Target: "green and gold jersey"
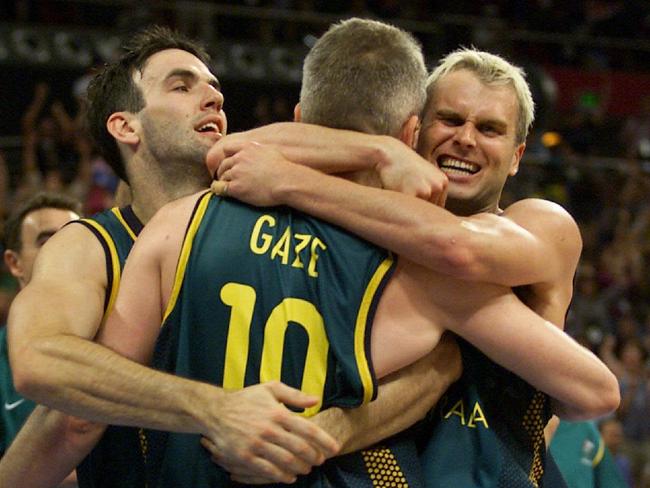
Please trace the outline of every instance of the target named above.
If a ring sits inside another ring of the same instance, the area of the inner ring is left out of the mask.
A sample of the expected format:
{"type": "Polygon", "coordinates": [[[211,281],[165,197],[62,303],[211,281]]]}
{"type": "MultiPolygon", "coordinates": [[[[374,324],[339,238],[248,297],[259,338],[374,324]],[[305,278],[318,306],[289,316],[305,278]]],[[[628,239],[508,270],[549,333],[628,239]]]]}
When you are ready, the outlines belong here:
{"type": "MultiPolygon", "coordinates": [[[[109,426],[98,444],[77,469],[79,488],[129,488],[144,487],[144,461],[140,431],[135,428],[109,426]]],[[[104,318],[108,316],[116,298],[123,266],[132,247],[143,226],[130,207],[113,208],[76,222],[85,226],[96,236],[104,249],[106,260],[106,268],[108,280],[105,297],[104,318]]]]}
{"type": "MultiPolygon", "coordinates": [[[[340,229],[285,207],[257,209],[233,200],[219,198],[208,192],[199,198],[186,232],[172,293],[164,318],[154,357],[154,367],[179,375],[215,384],[233,390],[272,380],[279,380],[321,399],[319,403],[301,414],[308,416],[330,406],[354,407],[374,399],[376,384],[369,355],[370,328],[376,304],[394,263],[390,254],[340,229]]],[[[228,476],[211,462],[209,455],[200,445],[198,435],[167,434],[151,431],[147,433],[149,447],[148,466],[152,468],[149,487],[218,487],[228,485],[228,476]]],[[[317,486],[317,474],[298,481],[299,485],[317,486]]]]}
{"type": "Polygon", "coordinates": [[[544,429],[551,416],[550,406],[546,395],[536,390],[516,375],[494,363],[482,353],[464,340],[458,338],[463,360],[463,372],[460,380],[453,385],[430,413],[423,426],[421,461],[427,487],[500,488],[541,488],[545,461],[544,429]]]}

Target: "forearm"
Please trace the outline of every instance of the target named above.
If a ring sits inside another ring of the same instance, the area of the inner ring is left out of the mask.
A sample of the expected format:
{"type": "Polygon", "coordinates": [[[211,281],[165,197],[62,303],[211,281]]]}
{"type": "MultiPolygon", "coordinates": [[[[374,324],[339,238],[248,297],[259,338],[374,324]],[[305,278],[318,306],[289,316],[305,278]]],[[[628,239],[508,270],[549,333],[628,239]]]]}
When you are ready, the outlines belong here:
{"type": "Polygon", "coordinates": [[[459,350],[454,340],[448,334],[433,351],[415,363],[383,379],[379,387],[377,400],[355,409],[331,408],[320,413],[312,420],[338,440],[342,447],[341,455],[368,447],[409,427],[425,416],[446,390],[460,375],[462,368],[459,350]]]}
{"type": "Polygon", "coordinates": [[[96,422],[144,427],[163,430],[198,433],[204,431],[201,412],[206,403],[218,403],[221,396],[221,390],[205,384],[166,374],[146,367],[121,356],[107,348],[93,342],[73,336],[60,335],[37,341],[30,357],[31,372],[29,382],[17,382],[17,388],[28,398],[66,413],[96,422]]]}
{"type": "Polygon", "coordinates": [[[365,134],[353,131],[334,129],[306,123],[283,122],[273,124],[242,133],[248,140],[277,146],[285,157],[291,161],[313,168],[326,173],[339,173],[371,169],[385,160],[386,156],[383,149],[385,144],[394,142],[399,143],[396,139],[380,136],[365,134]]]}
{"type": "MultiPolygon", "coordinates": [[[[616,379],[609,369],[592,353],[549,322],[545,321],[524,306],[512,295],[505,294],[494,300],[490,300],[480,307],[476,307],[470,317],[458,317],[450,323],[450,328],[480,349],[492,360],[521,377],[530,384],[554,398],[558,407],[555,412],[558,416],[573,419],[593,418],[609,413],[617,407],[619,402],[618,387],[616,379]]],[[[471,304],[467,303],[468,309],[473,308],[471,304]]]]}
{"type": "Polygon", "coordinates": [[[319,173],[308,168],[294,167],[291,172],[284,173],[273,194],[279,202],[340,226],[380,246],[384,247],[421,265],[444,274],[448,274],[462,278],[463,269],[459,267],[462,258],[454,248],[465,231],[461,228],[459,219],[443,209],[423,200],[399,193],[360,185],[344,179],[319,173]]]}
{"type": "Polygon", "coordinates": [[[19,486],[25,488],[39,488],[57,486],[68,476],[84,458],[100,438],[104,430],[104,426],[87,424],[82,429],[73,427],[70,423],[75,421],[61,413],[42,406],[37,406],[0,462],[0,486],[19,486]]]}

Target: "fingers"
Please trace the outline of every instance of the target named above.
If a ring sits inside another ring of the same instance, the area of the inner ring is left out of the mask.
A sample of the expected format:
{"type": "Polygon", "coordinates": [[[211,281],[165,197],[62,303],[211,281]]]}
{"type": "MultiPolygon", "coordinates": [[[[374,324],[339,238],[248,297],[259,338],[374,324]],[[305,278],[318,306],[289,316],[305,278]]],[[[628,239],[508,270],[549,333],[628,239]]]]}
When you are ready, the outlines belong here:
{"type": "Polygon", "coordinates": [[[222,197],[226,197],[228,193],[228,181],[214,180],[211,184],[211,190],[214,194],[222,197]]]}
{"type": "Polygon", "coordinates": [[[340,451],[340,447],[337,441],[324,430],[305,418],[297,415],[291,415],[281,421],[282,426],[293,435],[284,441],[284,446],[295,454],[300,456],[312,465],[321,464],[328,458],[335,456],[340,451]]]}
{"type": "Polygon", "coordinates": [[[232,458],[221,454],[214,443],[206,437],[201,437],[201,444],[211,455],[212,461],[220,466],[232,475],[240,477],[245,477],[253,479],[263,480],[267,483],[293,483],[296,479],[296,474],[280,468],[262,457],[252,456],[248,456],[245,462],[237,457],[232,458]]]}
{"type": "Polygon", "coordinates": [[[439,193],[434,203],[438,206],[442,207],[444,208],[446,204],[447,194],[447,187],[445,186],[442,192],[439,193]]]}
{"type": "Polygon", "coordinates": [[[305,408],[313,406],[317,404],[319,400],[317,397],[306,394],[300,390],[296,389],[278,381],[272,381],[264,384],[265,386],[270,389],[272,393],[278,401],[284,404],[299,408],[305,408]]]}

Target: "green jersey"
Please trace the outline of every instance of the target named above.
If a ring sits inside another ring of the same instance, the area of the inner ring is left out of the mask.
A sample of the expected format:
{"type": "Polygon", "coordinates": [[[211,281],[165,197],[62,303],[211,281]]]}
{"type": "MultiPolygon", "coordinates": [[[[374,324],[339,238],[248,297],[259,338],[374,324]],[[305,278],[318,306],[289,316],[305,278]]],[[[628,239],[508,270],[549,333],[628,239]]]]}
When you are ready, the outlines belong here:
{"type": "Polygon", "coordinates": [[[590,421],[572,422],[562,420],[551,442],[550,449],[562,474],[571,488],[628,488],[627,484],[623,479],[621,474],[594,423],[590,421]]]}
{"type": "MultiPolygon", "coordinates": [[[[144,444],[141,440],[141,432],[137,428],[109,426],[98,444],[77,469],[79,488],[101,488],[105,487],[126,488],[144,487],[144,444]],[[116,445],[123,446],[123,449],[112,449],[116,445]]],[[[122,270],[127,257],[137,237],[143,226],[130,207],[114,208],[75,222],[85,225],[97,238],[105,251],[108,282],[105,296],[104,317],[108,316],[117,295],[122,270]]]]}
{"type": "Polygon", "coordinates": [[[20,396],[15,389],[12,378],[12,373],[10,367],[7,346],[7,334],[6,325],[0,329],[0,400],[2,404],[0,408],[2,407],[0,429],[0,454],[5,452],[32,411],[35,407],[35,403],[20,396]]]}
{"type": "Polygon", "coordinates": [[[550,406],[546,395],[536,390],[514,374],[497,365],[478,350],[462,339],[458,339],[461,350],[464,369],[460,380],[453,385],[430,413],[423,431],[421,460],[427,487],[498,488],[540,488],[544,470],[545,456],[544,428],[551,416],[550,406]]]}
{"type": "MultiPolygon", "coordinates": [[[[308,416],[330,406],[354,407],[374,399],[376,384],[369,355],[370,328],[377,300],[393,266],[390,254],[340,229],[285,207],[257,209],[233,200],[219,198],[208,192],[199,198],[186,232],[173,288],[154,355],[154,367],[179,375],[215,384],[231,390],[271,380],[279,380],[321,399],[318,404],[301,413],[308,416]]],[[[200,436],[147,431],[149,487],[220,487],[229,485],[227,474],[214,464],[199,442],[200,436]]],[[[298,485],[317,486],[321,470],[299,480],[298,485]]]]}

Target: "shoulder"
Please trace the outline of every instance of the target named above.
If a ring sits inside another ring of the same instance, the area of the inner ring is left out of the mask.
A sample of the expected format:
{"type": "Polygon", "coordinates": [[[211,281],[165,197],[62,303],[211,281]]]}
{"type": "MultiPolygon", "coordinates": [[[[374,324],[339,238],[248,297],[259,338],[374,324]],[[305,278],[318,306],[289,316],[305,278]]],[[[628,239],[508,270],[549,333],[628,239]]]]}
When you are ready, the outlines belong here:
{"type": "Polygon", "coordinates": [[[167,256],[180,248],[188,223],[198,202],[206,194],[205,190],[189,196],[175,200],[161,207],[145,226],[134,247],[132,253],[142,253],[144,249],[150,254],[150,258],[154,260],[161,257],[167,256]]]}
{"type": "Polygon", "coordinates": [[[203,190],[188,196],[183,197],[168,203],[160,208],[145,227],[146,229],[170,226],[175,224],[177,219],[181,219],[185,224],[201,198],[201,201],[206,194],[208,199],[211,194],[203,190]]]}
{"type": "Polygon", "coordinates": [[[44,272],[48,277],[59,276],[105,275],[106,261],[104,249],[94,233],[88,228],[76,222],[72,222],[61,229],[45,243],[39,252],[35,263],[33,279],[42,278],[44,272]]]}
{"type": "Polygon", "coordinates": [[[526,229],[540,239],[549,240],[563,247],[582,249],[582,240],[577,223],[567,210],[558,204],[547,200],[535,198],[529,198],[514,203],[504,210],[501,216],[526,229]]]}

